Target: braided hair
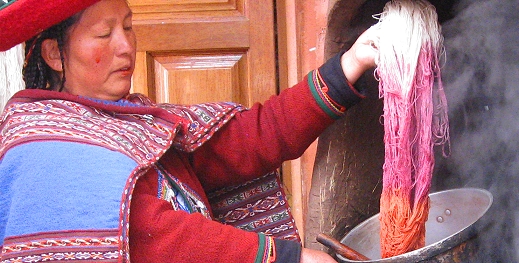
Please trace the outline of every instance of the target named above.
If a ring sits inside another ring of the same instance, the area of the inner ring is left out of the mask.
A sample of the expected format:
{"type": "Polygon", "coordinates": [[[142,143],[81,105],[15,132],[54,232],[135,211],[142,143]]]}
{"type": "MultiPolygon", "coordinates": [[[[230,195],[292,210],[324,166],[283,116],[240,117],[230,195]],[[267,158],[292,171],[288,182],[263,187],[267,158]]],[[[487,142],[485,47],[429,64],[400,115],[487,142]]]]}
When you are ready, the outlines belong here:
{"type": "Polygon", "coordinates": [[[23,69],[23,78],[27,89],[34,89],[55,90],[62,91],[64,87],[65,79],[64,57],[63,53],[67,38],[68,29],[79,20],[81,13],[79,13],[55,25],[40,33],[40,34],[25,42],[25,57],[26,57],[23,69]],[[61,59],[62,69],[62,75],[52,69],[45,61],[42,56],[41,52],[42,42],[47,39],[54,39],[58,42],[58,47],[61,59]]]}

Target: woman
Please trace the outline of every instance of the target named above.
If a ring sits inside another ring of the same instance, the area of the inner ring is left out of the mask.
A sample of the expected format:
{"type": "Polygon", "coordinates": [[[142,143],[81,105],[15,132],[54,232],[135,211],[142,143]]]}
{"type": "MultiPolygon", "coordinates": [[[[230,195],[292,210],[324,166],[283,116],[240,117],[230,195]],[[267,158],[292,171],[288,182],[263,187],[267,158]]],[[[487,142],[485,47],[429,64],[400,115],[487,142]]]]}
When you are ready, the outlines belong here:
{"type": "Polygon", "coordinates": [[[27,39],[24,75],[27,89],[16,94],[6,106],[1,118],[0,179],[0,238],[3,262],[30,260],[36,262],[55,260],[87,260],[99,262],[217,262],[270,262],[283,263],[336,262],[324,252],[302,248],[298,242],[274,238],[269,235],[241,230],[212,220],[207,193],[226,186],[237,185],[274,171],[283,161],[299,157],[313,140],[348,108],[364,98],[352,85],[364,71],[374,66],[376,51],[372,48],[373,30],[365,32],[350,50],[336,55],[302,82],[261,104],[256,104],[250,109],[231,103],[210,103],[188,107],[167,104],[155,105],[144,96],[129,93],[135,61],[136,39],[132,27],[132,14],[125,0],[65,1],[61,9],[48,4],[36,10],[29,4],[42,5],[34,0],[8,2],[0,11],[0,21],[6,21],[29,8],[38,15],[42,9],[51,10],[56,21],[38,20],[35,32],[30,25],[9,26],[11,33],[0,33],[0,39],[6,39],[0,51],[27,39]],[[46,30],[38,34],[38,26],[46,30]],[[262,146],[269,141],[268,149],[262,146]]]}

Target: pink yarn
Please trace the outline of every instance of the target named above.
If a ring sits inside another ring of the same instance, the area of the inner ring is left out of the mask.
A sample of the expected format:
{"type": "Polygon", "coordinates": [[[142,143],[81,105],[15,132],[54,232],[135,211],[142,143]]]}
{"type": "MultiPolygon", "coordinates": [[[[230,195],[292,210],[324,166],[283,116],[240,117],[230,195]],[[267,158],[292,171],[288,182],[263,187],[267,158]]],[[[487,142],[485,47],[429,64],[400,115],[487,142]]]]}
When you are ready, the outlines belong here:
{"type": "Polygon", "coordinates": [[[412,10],[403,16],[410,16],[409,32],[405,32],[406,28],[397,28],[412,36],[402,41],[396,40],[385,46],[381,37],[380,49],[381,59],[376,70],[380,79],[379,86],[380,96],[384,98],[384,124],[385,162],[383,168],[383,188],[380,206],[381,238],[381,249],[383,258],[394,256],[423,247],[425,243],[425,223],[428,217],[429,203],[429,194],[435,161],[433,149],[435,145],[445,144],[449,141],[447,108],[446,99],[440,77],[439,54],[441,46],[439,31],[434,31],[427,23],[418,25],[411,23],[421,23],[432,17],[421,17],[422,20],[416,18],[416,13],[424,16],[424,1],[410,2],[401,1],[414,8],[418,7],[418,13],[412,10]],[[419,2],[416,6],[412,5],[419,2]]]}

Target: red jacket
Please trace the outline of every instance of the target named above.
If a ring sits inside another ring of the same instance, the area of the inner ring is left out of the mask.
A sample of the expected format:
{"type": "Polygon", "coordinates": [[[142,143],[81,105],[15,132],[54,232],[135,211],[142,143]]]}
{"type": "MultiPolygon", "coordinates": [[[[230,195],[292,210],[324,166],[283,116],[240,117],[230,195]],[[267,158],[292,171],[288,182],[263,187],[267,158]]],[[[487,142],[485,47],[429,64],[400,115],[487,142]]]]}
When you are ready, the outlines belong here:
{"type": "Polygon", "coordinates": [[[225,103],[190,107],[189,113],[180,106],[133,103],[133,99],[143,102],[148,98],[137,96],[116,102],[96,100],[53,91],[32,90],[19,92],[9,103],[4,111],[0,125],[2,132],[0,152],[0,243],[2,260],[31,260],[42,261],[61,258],[115,262],[124,262],[129,258],[134,262],[197,262],[298,263],[301,249],[300,243],[283,240],[274,240],[270,237],[224,225],[211,220],[207,193],[223,186],[236,185],[261,176],[278,168],[283,161],[299,157],[309,145],[329,125],[363,97],[346,80],[341,70],[339,54],[313,72],[304,81],[261,104],[256,104],[250,110],[241,111],[241,107],[225,103]],[[193,202],[201,213],[187,213],[184,201],[193,202]],[[216,108],[223,109],[222,116],[216,108]]]}
{"type": "MultiPolygon", "coordinates": [[[[326,94],[330,88],[324,81],[333,82],[338,80],[343,85],[335,88],[344,88],[346,81],[344,77],[336,77],[330,69],[337,70],[338,55],[319,70],[309,74],[307,79],[284,91],[278,96],[273,96],[263,104],[256,103],[250,110],[240,112],[209,141],[191,154],[171,150],[162,158],[161,163],[181,181],[187,184],[207,201],[205,193],[219,187],[237,184],[274,170],[281,165],[283,161],[298,158],[316,138],[338,117],[345,111],[344,107],[338,111],[332,112],[339,105],[340,98],[331,101],[334,105],[325,105],[326,100],[332,99],[326,94]]],[[[133,262],[200,262],[253,263],[258,256],[258,235],[214,222],[197,213],[189,214],[182,211],[173,211],[169,203],[156,197],[158,187],[157,172],[150,172],[138,181],[131,206],[130,223],[130,249],[133,262]]],[[[277,246],[278,262],[299,263],[299,244],[277,246]]],[[[362,97],[350,86],[353,98],[343,97],[347,104],[362,97]]]]}

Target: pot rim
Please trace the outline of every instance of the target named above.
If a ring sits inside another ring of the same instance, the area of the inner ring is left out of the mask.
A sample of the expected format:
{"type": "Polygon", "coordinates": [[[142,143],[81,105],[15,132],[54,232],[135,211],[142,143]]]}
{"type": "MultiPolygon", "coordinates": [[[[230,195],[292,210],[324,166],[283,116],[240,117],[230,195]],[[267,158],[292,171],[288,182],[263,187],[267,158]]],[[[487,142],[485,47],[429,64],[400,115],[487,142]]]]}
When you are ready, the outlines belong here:
{"type": "MultiPolygon", "coordinates": [[[[493,194],[487,190],[479,188],[465,187],[467,188],[458,188],[445,190],[436,192],[429,195],[432,199],[435,196],[453,192],[465,192],[469,191],[473,194],[475,192],[484,195],[488,198],[488,205],[481,211],[481,215],[466,227],[449,236],[422,248],[399,255],[387,258],[360,261],[347,259],[339,254],[336,254],[337,258],[342,262],[349,263],[359,263],[363,262],[376,263],[407,262],[409,260],[413,260],[410,262],[418,262],[440,254],[469,239],[474,233],[476,229],[476,222],[480,220],[490,208],[493,202],[493,194]]],[[[345,242],[350,234],[355,232],[374,220],[378,220],[379,212],[361,223],[348,232],[339,242],[349,245],[345,242]]]]}

